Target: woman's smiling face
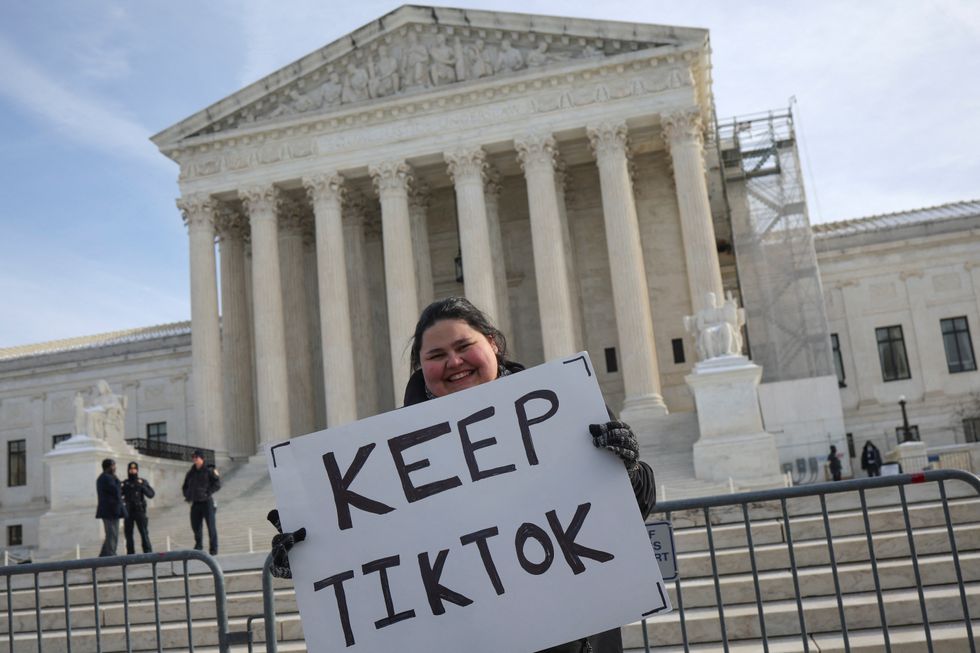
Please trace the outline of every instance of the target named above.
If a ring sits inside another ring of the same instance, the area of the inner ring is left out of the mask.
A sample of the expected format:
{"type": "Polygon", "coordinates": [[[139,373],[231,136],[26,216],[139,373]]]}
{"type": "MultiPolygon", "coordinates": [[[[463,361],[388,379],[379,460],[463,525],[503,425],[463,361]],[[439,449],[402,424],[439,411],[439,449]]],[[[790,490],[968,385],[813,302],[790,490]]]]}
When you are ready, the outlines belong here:
{"type": "Polygon", "coordinates": [[[445,319],[435,323],[423,333],[420,351],[420,362],[425,384],[433,395],[440,397],[496,379],[498,375],[497,348],[492,339],[473,328],[466,321],[459,319],[445,319]]]}

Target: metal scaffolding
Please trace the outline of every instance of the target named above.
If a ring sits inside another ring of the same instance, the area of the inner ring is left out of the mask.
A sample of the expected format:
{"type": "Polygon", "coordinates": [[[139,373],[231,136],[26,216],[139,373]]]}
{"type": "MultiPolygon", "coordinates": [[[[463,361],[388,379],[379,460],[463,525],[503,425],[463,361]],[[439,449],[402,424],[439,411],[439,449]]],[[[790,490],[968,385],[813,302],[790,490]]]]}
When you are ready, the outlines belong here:
{"type": "Polygon", "coordinates": [[[739,284],[745,310],[749,352],[753,360],[763,367],[763,382],[770,382],[834,375],[828,326],[812,233],[807,212],[801,166],[797,150],[792,111],[788,110],[734,118],[718,124],[718,142],[725,196],[730,214],[739,284]]]}

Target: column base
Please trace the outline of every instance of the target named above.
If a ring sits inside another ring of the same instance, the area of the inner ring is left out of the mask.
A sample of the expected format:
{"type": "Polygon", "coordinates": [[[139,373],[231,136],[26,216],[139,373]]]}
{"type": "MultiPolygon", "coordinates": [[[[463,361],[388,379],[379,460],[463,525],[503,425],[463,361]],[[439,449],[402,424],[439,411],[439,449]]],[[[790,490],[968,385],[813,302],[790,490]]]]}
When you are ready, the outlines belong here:
{"type": "Polygon", "coordinates": [[[649,420],[664,416],[668,414],[668,410],[661,395],[657,394],[627,397],[624,401],[623,407],[620,413],[620,419],[632,425],[649,420]]]}

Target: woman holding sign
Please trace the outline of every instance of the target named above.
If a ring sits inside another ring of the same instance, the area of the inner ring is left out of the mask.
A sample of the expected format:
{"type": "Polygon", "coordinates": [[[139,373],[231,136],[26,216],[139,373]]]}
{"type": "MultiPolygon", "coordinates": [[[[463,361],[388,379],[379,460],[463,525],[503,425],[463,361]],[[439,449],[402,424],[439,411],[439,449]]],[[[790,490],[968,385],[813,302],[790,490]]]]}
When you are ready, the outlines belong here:
{"type": "MultiPolygon", "coordinates": [[[[404,405],[409,406],[447,395],[522,371],[523,365],[506,359],[506,339],[482,312],[463,297],[451,297],[432,303],[423,310],[413,336],[411,354],[412,374],[405,390],[404,405]]],[[[629,476],[639,508],[645,520],[656,501],[654,474],[650,467],[640,460],[637,440],[629,426],[616,420],[601,424],[590,424],[589,430],[595,446],[612,452],[622,460],[629,476]]],[[[622,647],[620,631],[617,629],[547,649],[546,653],[621,653],[622,647]]],[[[288,549],[306,534],[302,529],[296,533],[278,534],[273,541],[274,575],[289,575],[288,549]]],[[[279,529],[277,515],[273,511],[269,517],[279,529]]]]}

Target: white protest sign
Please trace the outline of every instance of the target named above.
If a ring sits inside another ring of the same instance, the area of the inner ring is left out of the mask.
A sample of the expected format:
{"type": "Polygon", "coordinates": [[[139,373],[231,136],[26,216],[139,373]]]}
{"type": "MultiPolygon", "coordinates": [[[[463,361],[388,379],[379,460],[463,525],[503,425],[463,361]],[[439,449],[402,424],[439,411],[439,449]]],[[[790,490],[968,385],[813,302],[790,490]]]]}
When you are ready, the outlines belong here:
{"type": "Polygon", "coordinates": [[[649,539],[663,580],[677,580],[678,572],[673,533],[671,521],[655,521],[646,524],[649,539]]]}
{"type": "Polygon", "coordinates": [[[594,448],[587,425],[609,421],[588,354],[579,354],[444,397],[270,446],[266,453],[284,531],[306,527],[308,538],[289,553],[307,647],[312,651],[464,651],[468,653],[531,652],[607,630],[670,607],[624,465],[613,453],[594,448]]]}

